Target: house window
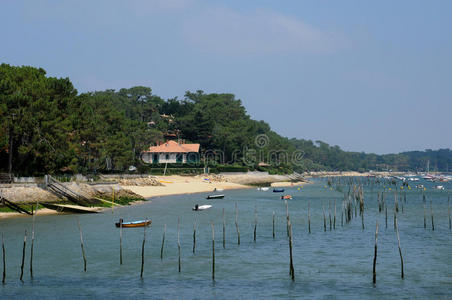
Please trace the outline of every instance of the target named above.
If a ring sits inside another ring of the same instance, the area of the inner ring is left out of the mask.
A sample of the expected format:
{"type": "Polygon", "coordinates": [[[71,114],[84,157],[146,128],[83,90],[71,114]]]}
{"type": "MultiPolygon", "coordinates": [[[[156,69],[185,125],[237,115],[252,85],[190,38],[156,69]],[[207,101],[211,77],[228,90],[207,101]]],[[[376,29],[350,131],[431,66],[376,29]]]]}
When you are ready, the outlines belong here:
{"type": "Polygon", "coordinates": [[[166,154],[165,159],[168,160],[169,160],[169,154],[166,154]]]}

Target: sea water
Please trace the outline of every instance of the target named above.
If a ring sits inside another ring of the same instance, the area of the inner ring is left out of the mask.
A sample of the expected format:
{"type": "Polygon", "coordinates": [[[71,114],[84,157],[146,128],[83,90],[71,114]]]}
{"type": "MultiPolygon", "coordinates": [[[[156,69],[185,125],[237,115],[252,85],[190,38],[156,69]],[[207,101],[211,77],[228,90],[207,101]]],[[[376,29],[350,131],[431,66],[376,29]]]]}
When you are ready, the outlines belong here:
{"type": "Polygon", "coordinates": [[[386,229],[384,211],[378,213],[377,194],[384,187],[365,186],[365,199],[364,230],[359,215],[348,224],[341,225],[341,207],[344,194],[327,186],[325,181],[315,180],[313,184],[286,188],[285,194],[294,195],[288,202],[290,218],[293,228],[293,246],[295,281],[289,277],[289,243],[287,235],[285,201],[280,199],[280,194],[253,189],[226,190],[224,199],[206,200],[207,193],[152,198],[147,203],[108,210],[99,214],[38,216],[36,220],[33,264],[34,278],[29,275],[31,216],[0,220],[0,231],[4,233],[6,252],[6,283],[0,286],[0,298],[112,298],[198,299],[327,298],[365,299],[383,298],[452,298],[452,233],[449,229],[447,191],[427,190],[427,228],[424,229],[424,209],[421,191],[414,188],[408,191],[402,214],[400,198],[398,219],[401,245],[404,262],[405,280],[400,277],[400,259],[393,222],[394,195],[387,190],[388,224],[386,229]],[[130,221],[150,218],[153,224],[146,229],[145,257],[143,278],[140,277],[143,228],[123,228],[123,264],[119,265],[119,230],[114,224],[120,218],[130,221]],[[372,284],[372,271],[376,221],[379,225],[376,285],[372,284]],[[28,233],[23,282],[19,281],[23,241],[25,229],[28,233]],[[87,260],[87,271],[83,272],[83,264],[77,220],[81,223],[87,260]],[[212,222],[215,230],[215,281],[212,280],[212,222]],[[181,272],[178,271],[177,225],[180,218],[181,272]],[[238,207],[238,224],[240,231],[240,245],[238,245],[235,224],[235,203],[238,207]],[[206,211],[191,211],[195,204],[211,204],[212,208],[206,211]],[[336,201],[336,228],[330,231],[329,214],[334,222],[334,201],[336,201]],[[160,254],[164,225],[167,229],[162,260],[160,254]],[[223,208],[225,212],[226,232],[226,243],[223,247],[223,208]],[[433,205],[435,231],[431,229],[430,199],[433,205]],[[193,254],[193,228],[196,222],[196,250],[193,254]],[[310,202],[311,235],[308,231],[308,201],[310,202]],[[275,238],[272,237],[272,215],[275,211],[275,238]],[[257,237],[254,243],[255,210],[257,214],[257,237]],[[327,220],[326,233],[323,224],[323,205],[327,220]]]}

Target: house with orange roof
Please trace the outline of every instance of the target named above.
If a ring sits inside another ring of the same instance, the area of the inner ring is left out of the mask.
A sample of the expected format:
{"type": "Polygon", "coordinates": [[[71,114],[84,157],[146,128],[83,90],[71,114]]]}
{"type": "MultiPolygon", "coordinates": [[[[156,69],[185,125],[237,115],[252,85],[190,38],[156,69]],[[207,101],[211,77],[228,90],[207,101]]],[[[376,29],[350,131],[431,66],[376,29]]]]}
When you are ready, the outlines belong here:
{"type": "Polygon", "coordinates": [[[146,163],[191,163],[199,161],[199,156],[200,144],[187,144],[182,141],[176,141],[170,140],[165,143],[150,147],[148,151],[143,151],[141,156],[143,161],[146,163]]]}

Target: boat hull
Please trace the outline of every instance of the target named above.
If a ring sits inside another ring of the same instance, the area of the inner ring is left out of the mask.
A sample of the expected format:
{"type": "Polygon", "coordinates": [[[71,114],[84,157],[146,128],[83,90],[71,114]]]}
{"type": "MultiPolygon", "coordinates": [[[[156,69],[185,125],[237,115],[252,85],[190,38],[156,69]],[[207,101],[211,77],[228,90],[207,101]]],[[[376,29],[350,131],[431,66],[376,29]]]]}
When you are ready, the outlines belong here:
{"type": "MultiPolygon", "coordinates": [[[[124,222],[122,225],[123,228],[127,228],[142,227],[148,226],[150,225],[152,221],[150,220],[145,220],[147,221],[137,222],[124,222]]],[[[116,225],[115,226],[119,228],[121,226],[119,222],[118,222],[114,224],[116,225]]]]}

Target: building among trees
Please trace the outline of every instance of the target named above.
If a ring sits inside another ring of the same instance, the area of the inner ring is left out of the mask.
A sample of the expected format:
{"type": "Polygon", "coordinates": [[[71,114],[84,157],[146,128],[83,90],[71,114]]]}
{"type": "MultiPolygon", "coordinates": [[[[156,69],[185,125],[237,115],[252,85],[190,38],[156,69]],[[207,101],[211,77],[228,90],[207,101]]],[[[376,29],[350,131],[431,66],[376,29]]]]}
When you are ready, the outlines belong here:
{"type": "Polygon", "coordinates": [[[199,161],[199,154],[200,144],[189,144],[183,143],[180,139],[178,142],[170,140],[162,144],[155,146],[151,146],[148,151],[142,151],[142,160],[146,163],[194,163],[199,161]]]}

